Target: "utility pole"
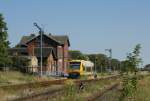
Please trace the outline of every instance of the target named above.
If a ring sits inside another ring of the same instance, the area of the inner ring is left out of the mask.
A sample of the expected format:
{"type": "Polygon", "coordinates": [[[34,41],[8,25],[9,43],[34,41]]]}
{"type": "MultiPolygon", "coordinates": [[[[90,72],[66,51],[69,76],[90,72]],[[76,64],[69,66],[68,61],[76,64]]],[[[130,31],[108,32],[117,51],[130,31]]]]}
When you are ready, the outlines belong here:
{"type": "Polygon", "coordinates": [[[96,65],[97,57],[95,55],[95,74],[96,72],[96,65]]]}
{"type": "Polygon", "coordinates": [[[40,75],[41,77],[43,73],[42,72],[42,68],[43,62],[42,64],[43,59],[42,50],[43,52],[42,47],[43,37],[41,36],[45,33],[44,32],[41,27],[38,26],[37,23],[33,23],[35,24],[33,25],[39,29],[40,39],[40,52],[41,56],[40,67],[41,71],[40,69],[40,75]]]}
{"type": "Polygon", "coordinates": [[[111,49],[106,49],[104,50],[109,52],[109,69],[111,69],[111,65],[112,53],[112,49],[110,48],[111,49]]]}
{"type": "Polygon", "coordinates": [[[95,72],[97,72],[96,68],[97,64],[96,66],[97,57],[95,55],[95,62],[94,60],[95,64],[94,66],[95,68],[94,72],[95,70],[94,77],[95,78],[97,78],[97,73],[95,72]]]}

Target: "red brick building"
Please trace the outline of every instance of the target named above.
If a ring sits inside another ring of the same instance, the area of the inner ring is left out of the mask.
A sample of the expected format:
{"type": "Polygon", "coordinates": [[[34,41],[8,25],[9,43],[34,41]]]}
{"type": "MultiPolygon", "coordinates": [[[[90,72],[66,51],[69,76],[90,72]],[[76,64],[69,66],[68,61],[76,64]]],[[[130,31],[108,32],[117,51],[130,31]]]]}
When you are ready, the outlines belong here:
{"type": "MultiPolygon", "coordinates": [[[[66,69],[68,65],[67,61],[68,59],[68,52],[70,44],[69,39],[67,35],[57,36],[49,34],[50,35],[44,34],[43,35],[43,40],[42,45],[43,53],[42,51],[43,66],[42,70],[45,72],[50,73],[58,72],[62,72],[62,73],[66,72],[66,69]]],[[[40,57],[41,59],[40,50],[40,35],[31,34],[30,36],[23,36],[19,43],[16,47],[11,49],[11,54],[14,55],[23,56],[32,57],[36,57],[38,61],[38,66],[34,68],[37,68],[37,72],[41,71],[40,70],[40,57]]]]}

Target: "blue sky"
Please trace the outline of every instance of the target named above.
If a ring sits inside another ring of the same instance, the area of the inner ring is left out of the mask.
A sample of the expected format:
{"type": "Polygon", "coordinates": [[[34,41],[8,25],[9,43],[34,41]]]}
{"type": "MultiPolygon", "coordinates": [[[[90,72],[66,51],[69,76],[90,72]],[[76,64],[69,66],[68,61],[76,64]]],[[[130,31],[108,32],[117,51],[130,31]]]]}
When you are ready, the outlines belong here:
{"type": "Polygon", "coordinates": [[[104,50],[107,48],[112,48],[114,58],[125,59],[127,53],[133,49],[136,44],[140,43],[142,46],[142,50],[141,57],[143,58],[144,64],[150,63],[150,45],[149,47],[150,39],[150,0],[0,0],[0,11],[4,16],[7,23],[9,35],[9,39],[13,46],[18,43],[23,35],[28,35],[31,33],[36,33],[37,29],[33,26],[33,22],[36,22],[44,28],[45,32],[54,34],[58,35],[67,34],[70,39],[71,45],[70,49],[80,50],[85,53],[100,53],[109,54],[104,50]]]}

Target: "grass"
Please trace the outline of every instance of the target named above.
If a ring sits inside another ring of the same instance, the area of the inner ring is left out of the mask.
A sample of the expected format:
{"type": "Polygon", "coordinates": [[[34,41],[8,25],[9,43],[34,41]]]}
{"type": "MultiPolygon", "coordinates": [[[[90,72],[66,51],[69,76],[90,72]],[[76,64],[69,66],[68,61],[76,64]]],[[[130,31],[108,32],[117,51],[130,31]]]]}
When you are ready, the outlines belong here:
{"type": "Polygon", "coordinates": [[[18,90],[15,91],[10,89],[11,90],[4,90],[0,88],[0,101],[5,101],[14,99],[26,96],[33,94],[37,94],[43,92],[57,89],[61,89],[62,87],[62,85],[50,85],[49,87],[45,87],[31,88],[24,89],[18,90]]]}
{"type": "Polygon", "coordinates": [[[137,87],[137,91],[135,93],[133,97],[126,98],[125,101],[134,101],[132,100],[137,101],[150,101],[150,76],[146,77],[144,79],[140,80],[137,87]]]}
{"type": "MultiPolygon", "coordinates": [[[[72,100],[73,101],[81,101],[85,100],[86,97],[90,96],[94,93],[101,90],[102,89],[107,85],[111,85],[110,84],[118,81],[114,80],[106,80],[92,83],[88,84],[85,85],[85,89],[79,91],[79,87],[75,85],[72,81],[73,80],[70,80],[66,82],[65,90],[62,96],[59,95],[52,99],[49,100],[52,101],[70,101],[71,98],[72,100]]],[[[11,71],[7,72],[0,72],[0,86],[12,84],[26,83],[31,82],[45,80],[52,80],[53,78],[46,77],[40,78],[36,76],[25,74],[15,71],[11,71]]],[[[0,89],[0,96],[1,100],[4,100],[18,97],[22,96],[26,94],[30,94],[28,92],[28,89],[21,91],[23,90],[17,91],[11,90],[11,89],[6,91],[2,89],[0,89]]],[[[36,89],[36,88],[31,90],[34,92],[36,92],[47,89],[47,88],[42,88],[36,89]]],[[[55,88],[55,87],[50,87],[52,88],[48,88],[49,89],[55,88]]],[[[85,77],[83,77],[83,79],[88,79],[85,77]]]]}
{"type": "Polygon", "coordinates": [[[104,72],[100,73],[97,73],[98,76],[106,76],[110,75],[110,73],[104,72]]]}
{"type": "MultiPolygon", "coordinates": [[[[111,74],[106,72],[101,72],[103,73],[97,73],[97,78],[101,78],[111,76],[116,74],[111,74]]],[[[94,75],[93,74],[91,75],[86,76],[88,75],[82,75],[80,78],[81,80],[92,79],[94,78],[94,75]]],[[[117,74],[119,73],[115,73],[117,74]]]]}
{"type": "MultiPolygon", "coordinates": [[[[16,84],[26,83],[33,82],[48,80],[52,80],[55,78],[49,77],[44,77],[40,78],[37,76],[26,74],[16,71],[9,71],[5,72],[0,72],[0,86],[2,86],[16,84]]],[[[26,95],[27,94],[29,94],[29,89],[25,89],[19,90],[18,88],[16,91],[12,89],[8,89],[6,90],[5,88],[5,90],[1,88],[0,89],[0,101],[1,101],[14,98],[26,95]]],[[[30,89],[31,90],[33,91],[31,92],[36,92],[41,91],[47,89],[51,89],[56,87],[48,87],[46,88],[38,88],[30,89]]]]}
{"type": "MultiPolygon", "coordinates": [[[[48,80],[52,80],[55,78],[49,77],[44,77],[40,78],[37,76],[26,74],[16,71],[8,71],[6,72],[0,72],[0,86],[2,86],[14,84],[18,84],[25,83],[34,82],[48,80]]],[[[52,86],[44,88],[39,87],[35,88],[23,89],[19,90],[18,88],[17,90],[11,89],[4,89],[0,88],[0,97],[2,101],[4,100],[5,101],[5,100],[14,98],[24,96],[31,93],[30,91],[29,93],[29,90],[33,92],[39,92],[43,90],[49,89],[58,88],[58,86],[52,86]]]]}
{"type": "Polygon", "coordinates": [[[8,71],[6,72],[0,72],[0,86],[14,84],[26,83],[31,82],[40,81],[47,80],[51,80],[55,78],[50,77],[44,77],[40,78],[37,76],[26,74],[16,71],[8,71]]]}
{"type": "Polygon", "coordinates": [[[15,82],[16,83],[21,82],[34,81],[34,77],[30,75],[26,75],[19,72],[13,71],[9,72],[0,72],[0,81],[1,83],[6,82],[14,83],[15,82]]]}
{"type": "Polygon", "coordinates": [[[54,98],[49,100],[50,101],[71,101],[69,100],[76,101],[85,101],[87,97],[91,96],[92,95],[97,92],[101,91],[102,90],[109,85],[113,84],[114,83],[119,81],[117,80],[110,80],[98,81],[93,83],[85,84],[85,88],[83,90],[79,90],[79,86],[77,86],[73,83],[74,82],[70,80],[66,82],[65,90],[63,94],[64,95],[59,95],[54,98]]]}

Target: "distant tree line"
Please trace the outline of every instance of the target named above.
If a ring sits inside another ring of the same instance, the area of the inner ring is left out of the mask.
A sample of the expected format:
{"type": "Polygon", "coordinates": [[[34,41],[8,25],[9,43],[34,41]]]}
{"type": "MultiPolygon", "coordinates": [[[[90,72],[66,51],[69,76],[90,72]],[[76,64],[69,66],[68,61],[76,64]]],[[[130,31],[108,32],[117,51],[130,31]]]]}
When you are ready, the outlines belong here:
{"type": "Polygon", "coordinates": [[[149,64],[145,65],[145,66],[142,70],[146,71],[150,71],[150,64],[149,64]]]}
{"type": "Polygon", "coordinates": [[[121,70],[121,64],[122,62],[117,59],[113,58],[110,60],[111,59],[104,54],[99,53],[97,54],[83,54],[81,51],[77,50],[71,50],[69,51],[70,57],[71,59],[75,59],[88,60],[92,61],[95,65],[96,67],[97,72],[100,72],[108,70],[106,69],[117,70],[121,70]]]}
{"type": "Polygon", "coordinates": [[[85,54],[78,50],[71,50],[69,51],[70,57],[70,59],[78,59],[89,60],[93,62],[96,66],[97,72],[105,71],[109,69],[114,70],[116,70],[122,72],[139,70],[143,70],[150,71],[150,64],[145,65],[145,67],[143,68],[139,67],[135,69],[136,66],[135,66],[137,62],[140,62],[141,60],[141,59],[136,57],[139,57],[135,54],[138,54],[139,51],[136,51],[140,48],[140,44],[139,44],[135,47],[135,51],[133,51],[132,55],[130,52],[127,56],[127,59],[123,61],[122,61],[118,59],[113,58],[110,60],[111,59],[104,54],[99,53],[97,54],[85,54]]]}

